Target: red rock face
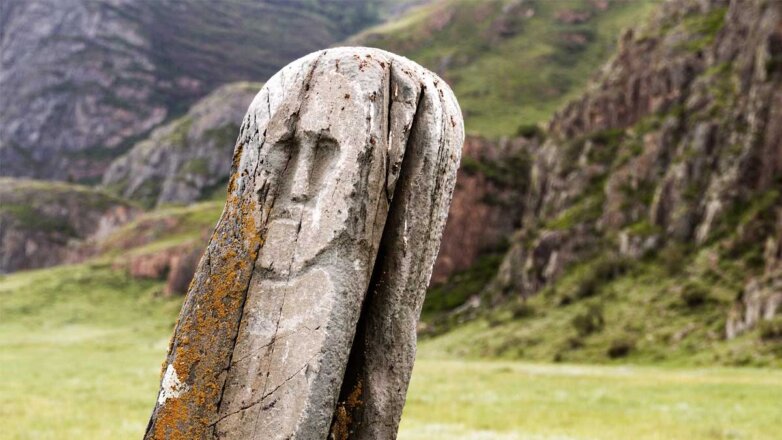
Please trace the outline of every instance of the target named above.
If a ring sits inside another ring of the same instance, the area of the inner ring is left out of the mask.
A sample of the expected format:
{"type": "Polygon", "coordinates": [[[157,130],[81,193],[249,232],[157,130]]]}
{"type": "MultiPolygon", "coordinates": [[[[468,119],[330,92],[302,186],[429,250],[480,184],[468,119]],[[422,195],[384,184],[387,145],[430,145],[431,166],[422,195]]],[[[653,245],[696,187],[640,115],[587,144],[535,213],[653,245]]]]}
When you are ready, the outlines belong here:
{"type": "Polygon", "coordinates": [[[507,236],[511,234],[521,215],[519,199],[520,188],[513,188],[510,184],[493,179],[468,165],[477,161],[489,165],[502,161],[508,155],[516,154],[525,147],[527,142],[522,139],[511,141],[494,142],[478,137],[467,137],[463,148],[463,163],[458,173],[457,181],[446,225],[441,243],[440,252],[435,264],[431,282],[432,285],[442,283],[452,274],[469,268],[482,253],[501,246],[507,236]]]}
{"type": "Polygon", "coordinates": [[[204,247],[202,241],[194,241],[152,252],[133,255],[126,259],[115,260],[114,268],[126,270],[128,274],[136,278],[162,280],[166,281],[163,293],[167,296],[184,294],[193,277],[204,247]]]}

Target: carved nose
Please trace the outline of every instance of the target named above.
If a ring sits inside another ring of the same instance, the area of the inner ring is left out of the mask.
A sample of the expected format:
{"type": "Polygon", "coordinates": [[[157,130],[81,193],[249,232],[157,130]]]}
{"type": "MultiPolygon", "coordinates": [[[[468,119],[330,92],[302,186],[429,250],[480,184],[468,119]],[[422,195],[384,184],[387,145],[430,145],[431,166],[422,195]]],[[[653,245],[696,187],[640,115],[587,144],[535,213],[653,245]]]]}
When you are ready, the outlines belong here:
{"type": "Polygon", "coordinates": [[[313,149],[306,146],[302,146],[299,152],[295,168],[291,190],[291,200],[295,202],[304,202],[308,200],[310,196],[310,187],[313,164],[313,149]]]}

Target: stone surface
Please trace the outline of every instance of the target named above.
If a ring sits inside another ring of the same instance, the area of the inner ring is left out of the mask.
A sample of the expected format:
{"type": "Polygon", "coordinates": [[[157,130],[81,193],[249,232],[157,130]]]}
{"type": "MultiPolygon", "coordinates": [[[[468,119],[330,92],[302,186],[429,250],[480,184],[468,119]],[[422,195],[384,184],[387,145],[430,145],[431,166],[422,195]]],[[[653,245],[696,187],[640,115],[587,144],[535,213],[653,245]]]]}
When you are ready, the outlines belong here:
{"type": "Polygon", "coordinates": [[[439,78],[408,60],[383,51],[360,48],[338,48],[315,53],[288,65],[271,79],[253,101],[244,120],[236,146],[227,203],[188,292],[166,361],[160,393],[145,438],[290,439],[363,438],[395,438],[414,357],[416,323],[437,251],[455,181],[463,137],[461,114],[450,90],[439,78]]]}

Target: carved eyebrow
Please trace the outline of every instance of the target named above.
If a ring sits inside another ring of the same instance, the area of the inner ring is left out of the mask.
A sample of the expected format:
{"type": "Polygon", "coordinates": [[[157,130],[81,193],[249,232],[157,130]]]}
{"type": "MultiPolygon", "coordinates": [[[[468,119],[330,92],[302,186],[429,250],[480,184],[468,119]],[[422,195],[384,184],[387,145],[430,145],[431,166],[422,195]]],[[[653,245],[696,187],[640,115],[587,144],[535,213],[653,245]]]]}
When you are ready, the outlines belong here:
{"type": "Polygon", "coordinates": [[[329,134],[326,134],[319,137],[316,142],[316,148],[331,147],[335,148],[339,147],[339,144],[335,138],[329,134]]]}

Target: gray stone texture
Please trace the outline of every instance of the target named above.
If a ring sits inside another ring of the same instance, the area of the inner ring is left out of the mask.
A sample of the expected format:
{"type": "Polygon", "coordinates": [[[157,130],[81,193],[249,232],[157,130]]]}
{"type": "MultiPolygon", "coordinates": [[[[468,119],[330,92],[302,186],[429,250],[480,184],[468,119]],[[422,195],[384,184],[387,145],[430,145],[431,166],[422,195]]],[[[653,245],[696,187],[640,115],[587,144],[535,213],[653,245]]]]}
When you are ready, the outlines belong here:
{"type": "Polygon", "coordinates": [[[247,111],[237,142],[225,209],[189,289],[163,370],[160,392],[145,439],[368,439],[395,438],[415,355],[416,324],[437,252],[454,185],[464,135],[461,115],[453,94],[442,80],[409,60],[384,51],[362,48],[336,48],[314,53],[288,65],[266,83],[247,111]]]}

